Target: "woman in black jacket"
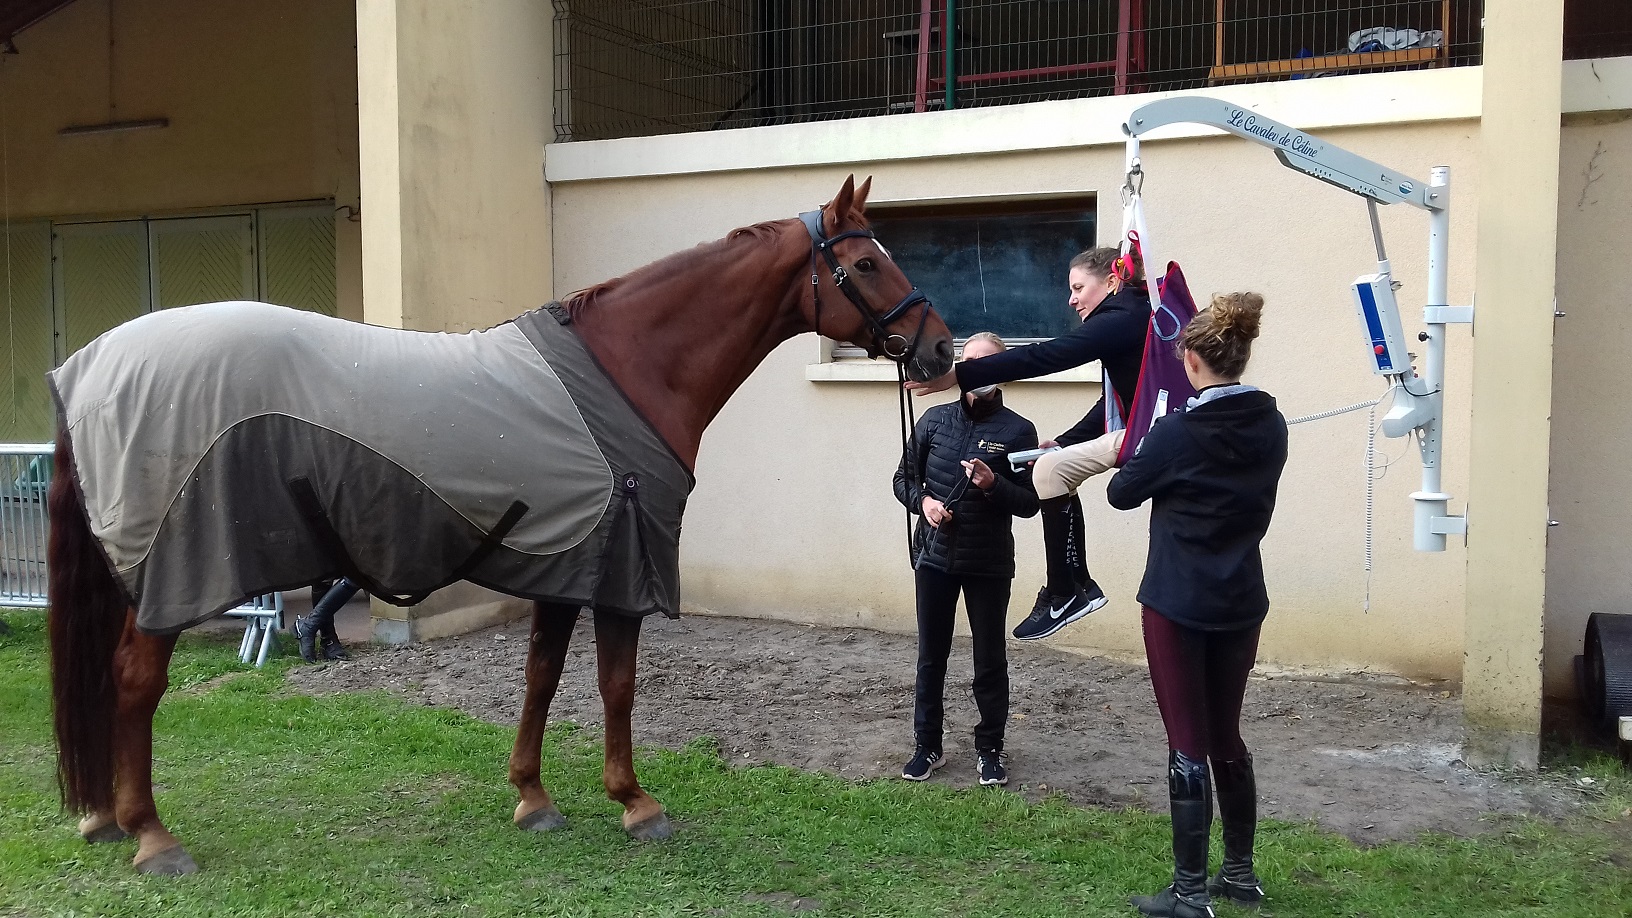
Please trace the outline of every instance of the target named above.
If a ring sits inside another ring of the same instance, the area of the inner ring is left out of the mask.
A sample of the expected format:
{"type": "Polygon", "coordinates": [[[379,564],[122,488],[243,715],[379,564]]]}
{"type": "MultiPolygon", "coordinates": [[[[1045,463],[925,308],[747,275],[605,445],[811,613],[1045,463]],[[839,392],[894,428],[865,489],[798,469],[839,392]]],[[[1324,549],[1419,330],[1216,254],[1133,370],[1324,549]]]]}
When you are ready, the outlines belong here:
{"type": "Polygon", "coordinates": [[[1066,335],[979,359],[959,362],[952,373],[928,383],[908,382],[905,386],[922,394],[959,386],[964,393],[996,384],[1048,375],[1099,360],[1111,385],[1083,418],[1069,430],[1041,445],[1063,447],[1037,461],[1033,477],[1040,504],[1048,578],[1029,616],[1014,628],[1014,638],[1025,640],[1045,638],[1107,604],[1105,594],[1089,575],[1084,552],[1085,524],[1077,487],[1090,475],[1103,470],[1098,453],[1101,447],[1089,443],[1107,433],[1107,397],[1114,398],[1116,408],[1132,404],[1142,363],[1151,307],[1137,255],[1123,256],[1117,248],[1087,250],[1071,260],[1068,276],[1071,306],[1084,321],[1066,335]]]}
{"type": "MultiPolygon", "coordinates": [[[[994,384],[924,412],[894,478],[894,495],[913,513],[921,515],[913,539],[919,637],[914,716],[915,753],[902,770],[903,779],[922,781],[945,762],[942,750],[944,680],[951,647],[958,596],[962,592],[973,638],[974,669],[973,692],[981,717],[975,731],[976,767],[981,785],[1005,785],[1008,779],[1002,751],[1009,699],[1004,628],[1014,569],[1013,516],[1034,516],[1039,508],[1028,470],[1013,472],[1003,454],[1037,447],[1035,425],[1003,405],[1001,393],[994,384]]],[[[984,331],[970,337],[963,348],[966,360],[1001,352],[1005,346],[998,336],[984,331]]]]}
{"type": "Polygon", "coordinates": [[[1251,861],[1256,819],[1256,793],[1252,759],[1240,735],[1239,722],[1246,681],[1254,662],[1261,623],[1270,608],[1259,549],[1274,510],[1278,482],[1287,459],[1287,426],[1271,395],[1239,382],[1259,330],[1263,299],[1256,293],[1219,295],[1187,325],[1179,340],[1188,377],[1199,393],[1183,412],[1160,419],[1146,435],[1137,454],[1109,481],[1107,497],[1112,506],[1126,511],[1152,501],[1147,566],[1139,594],[1151,678],[1169,742],[1169,786],[1175,866],[1173,884],[1156,895],[1131,900],[1146,916],[1210,917],[1212,895],[1246,905],[1258,905],[1263,895],[1251,861]],[[1212,804],[1208,772],[1217,791],[1224,846],[1222,870],[1209,882],[1207,872],[1212,804]]]}

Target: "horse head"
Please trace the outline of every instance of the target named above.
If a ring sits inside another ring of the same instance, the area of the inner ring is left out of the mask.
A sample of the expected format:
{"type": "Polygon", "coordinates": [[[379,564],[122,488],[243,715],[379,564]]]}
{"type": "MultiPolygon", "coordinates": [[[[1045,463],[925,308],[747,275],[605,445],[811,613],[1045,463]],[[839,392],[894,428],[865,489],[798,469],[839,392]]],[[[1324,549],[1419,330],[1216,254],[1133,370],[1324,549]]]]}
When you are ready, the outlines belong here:
{"type": "Polygon", "coordinates": [[[886,356],[902,364],[909,379],[927,381],[942,376],[952,368],[954,357],[952,334],[925,296],[915,287],[870,230],[865,211],[871,178],[856,188],[853,175],[848,177],[836,196],[819,210],[802,216],[813,243],[813,263],[820,257],[828,268],[824,284],[819,269],[813,272],[819,277],[808,305],[807,317],[818,333],[865,349],[871,357],[886,356]],[[855,306],[852,310],[836,302],[835,291],[855,306]],[[822,296],[824,287],[829,291],[827,303],[822,296]]]}

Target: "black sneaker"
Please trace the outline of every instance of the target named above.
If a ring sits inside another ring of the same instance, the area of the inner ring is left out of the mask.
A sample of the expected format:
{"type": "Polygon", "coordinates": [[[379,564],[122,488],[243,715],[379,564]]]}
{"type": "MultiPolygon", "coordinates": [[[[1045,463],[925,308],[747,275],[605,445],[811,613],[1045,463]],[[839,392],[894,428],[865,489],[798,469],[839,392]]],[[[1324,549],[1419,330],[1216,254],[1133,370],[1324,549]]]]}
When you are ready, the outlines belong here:
{"type": "Polygon", "coordinates": [[[1006,785],[1009,779],[1004,760],[1006,757],[1001,751],[980,751],[977,755],[977,772],[979,776],[979,783],[984,786],[1006,785]]]}
{"type": "Polygon", "coordinates": [[[923,781],[929,778],[933,771],[945,765],[945,760],[940,750],[932,750],[920,745],[915,750],[914,756],[903,768],[901,774],[902,778],[913,781],[923,781]]]}
{"type": "Polygon", "coordinates": [[[1098,585],[1091,580],[1087,588],[1078,590],[1064,598],[1054,597],[1045,589],[1040,592],[1037,604],[1029,616],[1015,627],[1012,633],[1015,638],[1021,640],[1034,640],[1051,636],[1068,625],[1105,606],[1108,600],[1098,585]]]}

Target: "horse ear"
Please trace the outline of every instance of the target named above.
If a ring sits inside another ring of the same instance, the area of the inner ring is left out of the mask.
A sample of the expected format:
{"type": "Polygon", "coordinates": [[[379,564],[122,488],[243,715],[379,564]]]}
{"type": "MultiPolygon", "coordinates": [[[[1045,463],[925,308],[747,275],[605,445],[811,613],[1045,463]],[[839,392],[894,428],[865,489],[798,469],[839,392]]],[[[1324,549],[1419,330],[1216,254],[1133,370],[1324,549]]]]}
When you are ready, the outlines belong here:
{"type": "Polygon", "coordinates": [[[865,217],[867,199],[870,192],[871,176],[868,176],[856,190],[853,205],[854,210],[865,217]]]}
{"type": "Polygon", "coordinates": [[[855,198],[854,175],[848,177],[836,196],[825,209],[825,229],[830,235],[838,233],[842,220],[848,216],[853,207],[855,198]]]}

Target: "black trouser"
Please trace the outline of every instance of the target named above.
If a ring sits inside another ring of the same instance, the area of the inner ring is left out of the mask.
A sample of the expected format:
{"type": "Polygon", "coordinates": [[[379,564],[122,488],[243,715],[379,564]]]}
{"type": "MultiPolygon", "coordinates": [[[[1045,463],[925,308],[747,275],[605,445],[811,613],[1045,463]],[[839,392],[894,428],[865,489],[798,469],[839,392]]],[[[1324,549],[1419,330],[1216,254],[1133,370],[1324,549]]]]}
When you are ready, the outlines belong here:
{"type": "Polygon", "coordinates": [[[1246,682],[1255,660],[1260,625],[1236,631],[1202,631],[1177,624],[1146,605],[1143,610],[1143,632],[1153,686],[1168,738],[1169,747],[1196,761],[1226,761],[1243,759],[1249,754],[1238,730],[1246,682]]]}
{"type": "Polygon", "coordinates": [[[974,734],[978,751],[1001,751],[1009,705],[1009,680],[1006,662],[1005,625],[1012,578],[953,575],[921,566],[916,573],[917,615],[919,634],[914,723],[916,743],[935,750],[942,749],[945,675],[953,638],[957,601],[961,591],[972,631],[974,667],[973,692],[981,717],[974,734]]]}

